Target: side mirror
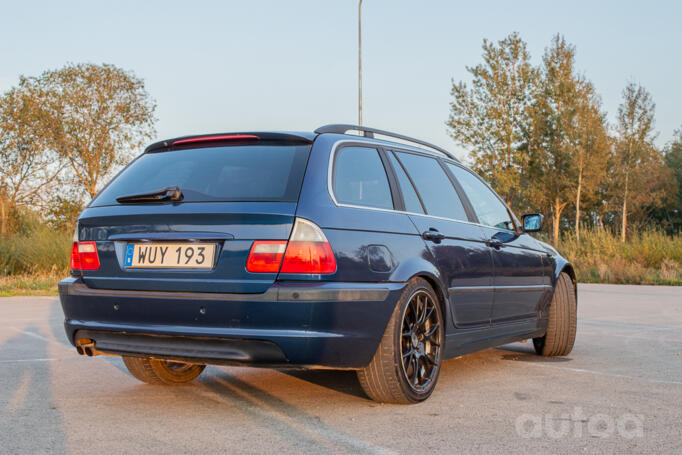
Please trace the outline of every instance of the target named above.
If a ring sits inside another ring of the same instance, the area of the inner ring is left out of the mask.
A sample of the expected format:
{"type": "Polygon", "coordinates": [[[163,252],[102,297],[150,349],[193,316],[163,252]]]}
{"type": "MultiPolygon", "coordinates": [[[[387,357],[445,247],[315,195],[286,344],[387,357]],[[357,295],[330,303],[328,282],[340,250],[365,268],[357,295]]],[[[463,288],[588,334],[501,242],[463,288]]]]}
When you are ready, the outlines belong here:
{"type": "Polygon", "coordinates": [[[523,228],[525,232],[537,232],[542,229],[543,219],[543,215],[537,213],[535,214],[524,214],[522,217],[523,228]]]}

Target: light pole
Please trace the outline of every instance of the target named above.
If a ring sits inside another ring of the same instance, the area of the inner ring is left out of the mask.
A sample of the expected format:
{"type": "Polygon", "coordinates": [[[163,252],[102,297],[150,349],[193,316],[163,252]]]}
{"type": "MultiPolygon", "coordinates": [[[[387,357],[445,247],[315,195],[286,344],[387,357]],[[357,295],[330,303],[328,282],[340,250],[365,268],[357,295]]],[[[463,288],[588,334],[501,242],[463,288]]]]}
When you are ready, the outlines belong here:
{"type": "Polygon", "coordinates": [[[358,13],[358,124],[362,127],[362,24],[361,18],[362,6],[362,1],[364,0],[359,0],[358,13]]]}

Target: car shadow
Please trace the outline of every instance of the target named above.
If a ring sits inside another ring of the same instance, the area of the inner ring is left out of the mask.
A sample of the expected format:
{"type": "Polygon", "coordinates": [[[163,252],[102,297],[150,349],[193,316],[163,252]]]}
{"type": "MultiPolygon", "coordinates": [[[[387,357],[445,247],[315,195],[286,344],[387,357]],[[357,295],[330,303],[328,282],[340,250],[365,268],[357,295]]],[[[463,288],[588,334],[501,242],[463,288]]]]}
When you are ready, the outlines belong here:
{"type": "Polygon", "coordinates": [[[508,361],[517,361],[537,363],[555,363],[570,362],[572,359],[568,357],[549,357],[536,354],[532,343],[514,343],[505,345],[495,348],[496,351],[509,352],[508,354],[502,354],[501,359],[508,361]]]}
{"type": "MultiPolygon", "coordinates": [[[[326,441],[326,445],[332,446],[332,452],[343,451],[354,453],[385,453],[384,449],[377,447],[360,439],[325,422],[319,417],[305,411],[301,407],[290,403],[268,391],[264,387],[245,381],[223,369],[210,369],[200,382],[201,385],[223,400],[235,406],[273,433],[284,439],[301,453],[320,453],[320,438],[326,441]]],[[[331,383],[351,382],[349,374],[341,374],[341,381],[332,379],[330,374],[326,379],[331,383]]],[[[324,383],[321,375],[312,375],[311,377],[324,383]]]]}
{"type": "Polygon", "coordinates": [[[344,394],[365,400],[369,399],[364,392],[359,382],[355,371],[333,370],[281,370],[281,372],[297,379],[344,394]]]}

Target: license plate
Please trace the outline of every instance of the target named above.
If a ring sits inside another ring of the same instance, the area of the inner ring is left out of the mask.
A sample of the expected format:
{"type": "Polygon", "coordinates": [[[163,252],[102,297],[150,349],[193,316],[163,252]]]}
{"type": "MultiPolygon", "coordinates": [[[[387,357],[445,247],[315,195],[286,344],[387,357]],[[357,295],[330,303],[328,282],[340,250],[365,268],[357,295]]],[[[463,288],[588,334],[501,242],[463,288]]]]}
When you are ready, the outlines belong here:
{"type": "Polygon", "coordinates": [[[178,268],[209,269],[213,267],[215,251],[215,244],[205,243],[131,243],[127,245],[124,266],[127,268],[178,268]]]}

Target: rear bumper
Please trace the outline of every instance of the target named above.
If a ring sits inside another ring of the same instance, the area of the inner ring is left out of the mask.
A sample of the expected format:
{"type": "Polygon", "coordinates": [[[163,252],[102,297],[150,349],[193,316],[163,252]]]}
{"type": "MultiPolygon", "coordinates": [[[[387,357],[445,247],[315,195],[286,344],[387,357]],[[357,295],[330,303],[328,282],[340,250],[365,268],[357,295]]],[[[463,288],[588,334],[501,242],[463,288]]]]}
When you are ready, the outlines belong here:
{"type": "Polygon", "coordinates": [[[74,345],[77,338],[89,338],[95,341],[95,348],[99,351],[116,354],[145,355],[202,363],[343,368],[359,368],[368,364],[374,354],[405,283],[276,283],[264,294],[221,294],[207,293],[106,290],[89,288],[78,278],[67,278],[59,284],[60,299],[64,312],[67,337],[74,345]]]}

